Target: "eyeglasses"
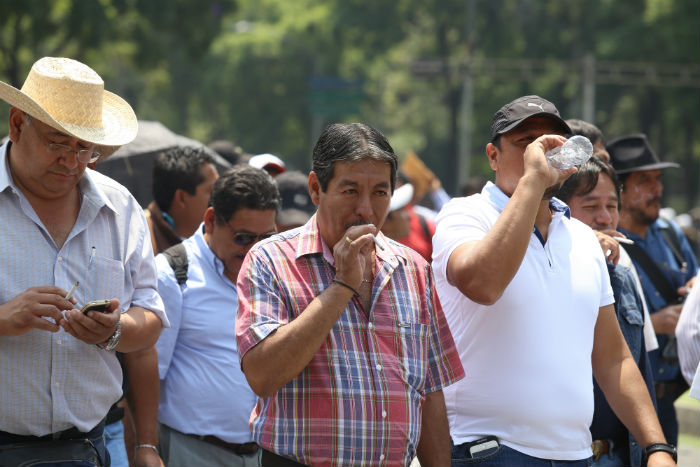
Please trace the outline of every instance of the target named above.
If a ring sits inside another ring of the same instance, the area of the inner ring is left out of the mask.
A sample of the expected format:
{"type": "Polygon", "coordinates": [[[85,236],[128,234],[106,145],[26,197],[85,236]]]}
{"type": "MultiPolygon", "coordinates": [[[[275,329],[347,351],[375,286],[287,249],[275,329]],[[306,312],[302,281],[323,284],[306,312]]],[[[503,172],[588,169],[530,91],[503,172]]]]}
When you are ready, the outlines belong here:
{"type": "Polygon", "coordinates": [[[247,246],[258,241],[268,238],[277,232],[268,232],[261,234],[257,234],[246,232],[236,232],[233,236],[234,242],[238,245],[243,246],[247,246]]]}
{"type": "MultiPolygon", "coordinates": [[[[70,146],[49,141],[47,141],[37,128],[33,128],[40,140],[54,156],[66,157],[73,153],[76,154],[78,161],[85,164],[93,162],[100,158],[101,154],[91,149],[84,149],[76,151],[71,148],[70,146]]],[[[28,126],[34,127],[28,120],[28,126]]]]}

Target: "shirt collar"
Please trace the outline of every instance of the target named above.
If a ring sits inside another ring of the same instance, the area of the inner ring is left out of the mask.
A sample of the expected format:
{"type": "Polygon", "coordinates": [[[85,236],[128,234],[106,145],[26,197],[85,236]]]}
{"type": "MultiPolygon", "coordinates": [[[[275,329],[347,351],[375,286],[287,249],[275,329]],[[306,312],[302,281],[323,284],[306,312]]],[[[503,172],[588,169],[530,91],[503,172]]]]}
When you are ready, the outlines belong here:
{"type": "Polygon", "coordinates": [[[0,147],[0,192],[2,192],[9,187],[15,187],[10,173],[9,162],[9,158],[7,157],[7,153],[11,143],[9,140],[0,147]]]}
{"type": "MultiPolygon", "coordinates": [[[[313,254],[322,254],[325,260],[334,266],[334,259],[331,248],[324,242],[320,234],[315,213],[304,226],[300,227],[299,238],[296,254],[296,258],[313,254]]],[[[377,258],[395,265],[397,261],[396,257],[400,257],[405,260],[406,256],[402,250],[395,245],[380,231],[376,236],[378,241],[384,249],[383,250],[378,247],[375,248],[377,258]]]]}
{"type": "MultiPolygon", "coordinates": [[[[481,194],[486,197],[493,206],[501,213],[510,199],[501,189],[492,182],[488,181],[482,190],[481,194]]],[[[549,204],[550,209],[555,213],[560,212],[568,218],[572,217],[571,216],[569,207],[562,201],[554,197],[550,199],[549,204]]]]}
{"type": "MultiPolygon", "coordinates": [[[[86,169],[83,175],[78,183],[83,199],[95,205],[98,209],[105,205],[113,211],[118,214],[117,210],[111,202],[106,196],[101,188],[93,181],[94,173],[91,169],[86,169]]],[[[7,141],[0,149],[0,193],[9,187],[13,188],[17,193],[21,192],[12,179],[9,163],[8,152],[11,145],[11,141],[7,141]]]]}

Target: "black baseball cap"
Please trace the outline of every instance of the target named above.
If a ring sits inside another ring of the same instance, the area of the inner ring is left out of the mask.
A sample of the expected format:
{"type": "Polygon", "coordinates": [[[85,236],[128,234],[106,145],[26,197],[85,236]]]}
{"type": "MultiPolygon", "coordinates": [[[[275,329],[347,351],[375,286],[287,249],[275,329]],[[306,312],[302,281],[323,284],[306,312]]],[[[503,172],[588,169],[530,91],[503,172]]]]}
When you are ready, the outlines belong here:
{"type": "Polygon", "coordinates": [[[529,95],[520,97],[505,105],[494,114],[491,129],[492,142],[497,137],[514,129],[526,120],[533,117],[546,117],[556,122],[561,128],[564,134],[571,134],[571,130],[567,123],[562,119],[556,107],[551,102],[536,95],[529,95]]]}
{"type": "Polygon", "coordinates": [[[288,171],[279,175],[275,178],[281,197],[281,209],[277,214],[276,221],[278,225],[286,226],[293,225],[302,225],[306,223],[316,211],[316,207],[313,203],[310,196],[308,186],[308,177],[298,171],[288,171]]]}
{"type": "Polygon", "coordinates": [[[624,174],[639,171],[681,167],[679,164],[671,162],[662,162],[651,147],[645,134],[635,134],[614,139],[607,144],[606,148],[610,155],[612,164],[617,174],[624,174]]]}

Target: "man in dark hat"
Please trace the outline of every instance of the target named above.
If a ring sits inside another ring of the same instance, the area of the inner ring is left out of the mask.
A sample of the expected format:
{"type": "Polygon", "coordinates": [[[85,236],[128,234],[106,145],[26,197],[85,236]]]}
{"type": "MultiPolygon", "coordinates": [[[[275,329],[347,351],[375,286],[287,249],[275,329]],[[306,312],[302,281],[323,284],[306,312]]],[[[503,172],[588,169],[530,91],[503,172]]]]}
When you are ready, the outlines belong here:
{"type": "Polygon", "coordinates": [[[570,218],[568,206],[551,195],[577,169],[559,170],[548,165],[544,153],[563,144],[570,129],[552,103],[538,96],[524,96],[502,107],[493,118],[491,141],[485,147],[490,166],[495,172],[495,183],[488,182],[479,194],[452,200],[439,212],[434,240],[433,264],[437,291],[468,377],[444,389],[451,437],[453,466],[476,462],[480,465],[549,465],[548,460],[566,461],[567,465],[588,465],[592,454],[590,426],[594,403],[592,373],[620,420],[629,428],[648,456],[649,465],[673,465],[674,447],[667,445],[655,415],[651,398],[617,323],[605,257],[591,228],[570,218]]]}
{"type": "Polygon", "coordinates": [[[692,284],[698,268],[697,260],[686,238],[675,224],[659,216],[663,191],[662,169],[680,166],[676,163],[660,161],[643,133],[616,139],[610,142],[607,147],[613,165],[622,183],[620,220],[618,229],[636,244],[623,246],[632,258],[640,277],[660,348],[650,353],[650,359],[654,375],[659,417],[665,435],[669,442],[676,443],[678,435],[678,424],[673,403],[687,388],[680,371],[674,334],[688,287],[692,284]]]}

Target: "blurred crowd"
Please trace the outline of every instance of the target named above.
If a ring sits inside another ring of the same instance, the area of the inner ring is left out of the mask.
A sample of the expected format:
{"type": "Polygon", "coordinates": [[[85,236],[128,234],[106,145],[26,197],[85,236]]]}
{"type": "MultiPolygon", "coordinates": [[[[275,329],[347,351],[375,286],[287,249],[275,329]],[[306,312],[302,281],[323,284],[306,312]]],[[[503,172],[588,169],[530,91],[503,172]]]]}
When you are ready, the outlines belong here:
{"type": "Polygon", "coordinates": [[[494,178],[471,177],[453,197],[425,162],[413,152],[398,157],[380,131],[363,124],[331,124],[315,143],[310,173],[295,170],[281,154],[248,154],[232,141],[199,142],[180,137],[155,122],[138,122],[129,104],[105,90],[99,75],[81,62],[47,57],[36,62],[21,90],[1,82],[0,97],[10,104],[9,137],[1,148],[0,239],[5,255],[0,275],[0,465],[83,465],[142,466],[409,465],[416,457],[421,465],[595,465],[674,465],[679,432],[674,403],[692,384],[692,395],[700,398],[700,294],[694,286],[700,242],[700,206],[682,214],[662,205],[663,172],[679,166],[658,156],[643,133],[607,140],[592,123],[562,119],[554,104],[538,96],[520,96],[496,111],[485,150],[494,178]],[[594,146],[593,157],[576,169],[557,170],[546,164],[545,154],[576,133],[587,137],[594,146]]]}

